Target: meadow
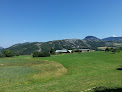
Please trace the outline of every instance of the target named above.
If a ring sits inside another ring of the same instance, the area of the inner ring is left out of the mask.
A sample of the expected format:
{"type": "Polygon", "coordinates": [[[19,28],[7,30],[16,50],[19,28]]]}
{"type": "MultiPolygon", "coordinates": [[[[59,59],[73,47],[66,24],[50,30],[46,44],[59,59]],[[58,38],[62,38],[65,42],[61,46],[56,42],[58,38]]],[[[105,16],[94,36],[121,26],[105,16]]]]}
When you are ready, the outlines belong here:
{"type": "MultiPolygon", "coordinates": [[[[70,54],[53,55],[50,57],[46,57],[34,58],[30,56],[21,56],[10,58],[0,58],[0,92],[103,92],[101,91],[94,91],[94,88],[99,87],[104,87],[116,90],[112,92],[122,92],[122,70],[116,70],[122,66],[122,52],[120,52],[115,54],[99,51],[101,52],[95,52],[78,53],[70,54]],[[116,89],[116,88],[121,89],[118,91],[116,89]]],[[[104,91],[107,92],[111,92],[109,91],[104,91]]]]}

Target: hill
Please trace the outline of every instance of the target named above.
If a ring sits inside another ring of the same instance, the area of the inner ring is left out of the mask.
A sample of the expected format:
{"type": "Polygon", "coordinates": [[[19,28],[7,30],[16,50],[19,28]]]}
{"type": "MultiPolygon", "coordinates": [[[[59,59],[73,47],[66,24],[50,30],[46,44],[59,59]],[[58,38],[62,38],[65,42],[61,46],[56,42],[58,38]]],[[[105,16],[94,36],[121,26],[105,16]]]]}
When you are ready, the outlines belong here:
{"type": "Polygon", "coordinates": [[[4,48],[0,46],[0,49],[4,49],[4,48]]]}
{"type": "Polygon", "coordinates": [[[100,41],[102,40],[98,38],[93,36],[88,36],[83,39],[85,40],[96,41],[100,41]]]}
{"type": "Polygon", "coordinates": [[[23,54],[28,55],[35,51],[36,50],[38,50],[39,49],[37,45],[36,46],[37,42],[30,43],[28,42],[26,43],[20,44],[16,44],[6,49],[8,49],[12,51],[13,52],[23,54]]]}
{"type": "Polygon", "coordinates": [[[97,50],[97,47],[111,46],[113,45],[112,43],[103,41],[95,37],[86,37],[86,38],[82,40],[80,39],[69,39],[59,40],[44,42],[36,42],[30,43],[16,44],[8,48],[6,48],[16,53],[25,54],[27,55],[33,53],[35,50],[43,52],[49,52],[51,48],[54,48],[55,50],[58,49],[76,49],[87,48],[97,50]]]}
{"type": "Polygon", "coordinates": [[[121,43],[122,41],[122,37],[107,37],[109,38],[105,38],[101,40],[106,41],[117,42],[121,43]]]}

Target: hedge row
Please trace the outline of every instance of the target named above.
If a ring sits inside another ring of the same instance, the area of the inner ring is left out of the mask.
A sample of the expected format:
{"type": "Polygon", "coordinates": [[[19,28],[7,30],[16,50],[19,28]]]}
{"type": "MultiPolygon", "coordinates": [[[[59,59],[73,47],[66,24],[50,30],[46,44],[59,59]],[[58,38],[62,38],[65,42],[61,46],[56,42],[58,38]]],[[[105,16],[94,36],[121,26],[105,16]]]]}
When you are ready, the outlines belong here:
{"type": "Polygon", "coordinates": [[[50,57],[50,53],[46,52],[41,52],[35,51],[32,56],[35,57],[50,57]]]}

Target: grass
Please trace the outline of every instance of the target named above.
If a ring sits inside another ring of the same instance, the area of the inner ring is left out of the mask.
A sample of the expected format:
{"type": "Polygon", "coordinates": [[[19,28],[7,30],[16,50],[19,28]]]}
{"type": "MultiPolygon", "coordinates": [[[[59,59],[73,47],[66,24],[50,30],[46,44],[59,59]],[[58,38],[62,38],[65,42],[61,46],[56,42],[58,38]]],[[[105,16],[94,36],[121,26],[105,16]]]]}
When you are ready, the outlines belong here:
{"type": "MultiPolygon", "coordinates": [[[[55,62],[43,61],[39,60],[27,59],[6,58],[4,59],[0,59],[0,92],[2,92],[6,91],[6,88],[12,87],[17,85],[21,86],[19,85],[23,85],[32,84],[38,82],[47,81],[53,78],[58,77],[66,73],[68,71],[60,64],[55,62]]],[[[9,88],[7,91],[8,92],[10,92],[9,88]]]]}
{"type": "MultiPolygon", "coordinates": [[[[74,54],[70,54],[56,55],[50,57],[34,58],[30,57],[32,56],[21,56],[10,59],[8,58],[4,59],[0,59],[0,92],[50,92],[79,92],[84,91],[91,88],[96,87],[117,88],[122,88],[122,71],[116,69],[122,66],[122,52],[114,54],[102,52],[87,52],[89,53],[74,54]]],[[[88,92],[92,92],[92,90],[88,90],[88,92]]]]}

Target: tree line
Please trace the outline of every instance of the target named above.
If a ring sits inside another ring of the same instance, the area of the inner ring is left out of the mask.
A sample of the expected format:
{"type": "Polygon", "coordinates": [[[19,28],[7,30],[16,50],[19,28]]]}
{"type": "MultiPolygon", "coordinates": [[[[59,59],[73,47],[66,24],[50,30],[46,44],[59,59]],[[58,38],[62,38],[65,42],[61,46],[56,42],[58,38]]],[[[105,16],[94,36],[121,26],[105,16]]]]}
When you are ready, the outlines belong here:
{"type": "Polygon", "coordinates": [[[4,50],[2,54],[0,51],[0,57],[8,57],[19,56],[19,54],[17,53],[15,53],[9,50],[4,50]]]}
{"type": "Polygon", "coordinates": [[[112,52],[114,55],[116,52],[120,52],[120,50],[116,48],[109,48],[108,46],[105,50],[105,52],[112,52]]]}
{"type": "MultiPolygon", "coordinates": [[[[32,54],[33,57],[50,57],[50,55],[55,55],[55,51],[56,50],[52,49],[48,52],[44,52],[34,51],[32,54]]],[[[10,57],[19,56],[20,54],[19,53],[15,53],[9,50],[4,50],[2,54],[0,51],[0,58],[6,57],[10,57]]]]}
{"type": "MultiPolygon", "coordinates": [[[[56,53],[55,54],[55,49],[51,48],[50,51],[46,52],[43,52],[35,51],[32,53],[32,57],[50,57],[50,55],[55,55],[56,53]]],[[[9,50],[4,50],[2,54],[0,51],[0,58],[3,57],[8,57],[19,56],[20,54],[19,53],[15,53],[9,50]]],[[[107,47],[105,50],[105,52],[112,52],[114,55],[116,52],[120,52],[119,49],[115,48],[111,48],[107,47]]],[[[81,52],[83,51],[77,50],[73,50],[73,52],[81,52]]]]}

